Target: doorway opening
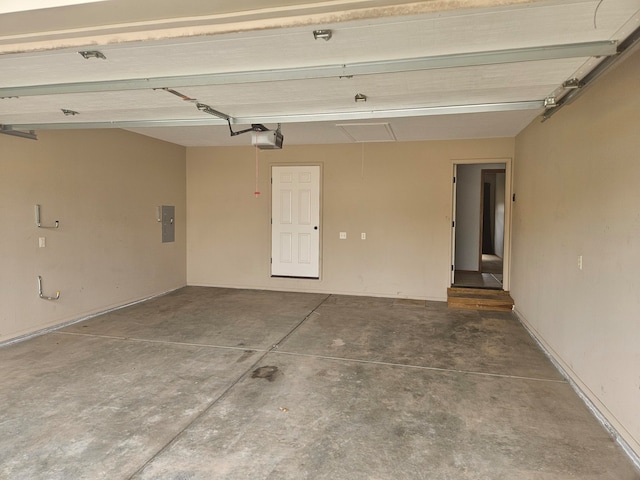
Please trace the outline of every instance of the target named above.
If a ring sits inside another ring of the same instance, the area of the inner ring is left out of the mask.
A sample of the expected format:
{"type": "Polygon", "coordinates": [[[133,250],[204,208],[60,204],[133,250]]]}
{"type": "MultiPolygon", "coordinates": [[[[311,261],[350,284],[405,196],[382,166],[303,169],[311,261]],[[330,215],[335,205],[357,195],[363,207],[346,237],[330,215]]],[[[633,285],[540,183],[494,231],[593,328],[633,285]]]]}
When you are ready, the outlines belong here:
{"type": "Polygon", "coordinates": [[[289,165],[285,166],[272,166],[271,276],[275,277],[283,277],[319,279],[320,265],[320,180],[321,170],[319,165],[289,165]]]}
{"type": "Polygon", "coordinates": [[[466,163],[454,164],[454,201],[452,229],[452,271],[451,286],[460,287],[506,290],[505,276],[508,252],[508,223],[510,187],[507,181],[510,163],[483,163],[470,161],[466,163]]]}
{"type": "Polygon", "coordinates": [[[481,181],[482,197],[480,203],[480,253],[479,260],[481,280],[487,287],[502,289],[503,285],[504,253],[504,226],[505,182],[505,169],[481,169],[481,181]]]}

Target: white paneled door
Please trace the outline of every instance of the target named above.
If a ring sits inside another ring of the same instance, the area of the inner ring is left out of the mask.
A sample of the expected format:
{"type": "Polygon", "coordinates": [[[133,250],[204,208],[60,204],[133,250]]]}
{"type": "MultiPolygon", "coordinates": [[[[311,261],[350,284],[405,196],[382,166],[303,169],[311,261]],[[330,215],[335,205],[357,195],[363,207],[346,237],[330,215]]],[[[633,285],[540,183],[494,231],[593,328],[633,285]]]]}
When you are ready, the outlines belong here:
{"type": "Polygon", "coordinates": [[[319,278],[320,226],[320,166],[272,166],[272,255],[271,276],[319,278]]]}

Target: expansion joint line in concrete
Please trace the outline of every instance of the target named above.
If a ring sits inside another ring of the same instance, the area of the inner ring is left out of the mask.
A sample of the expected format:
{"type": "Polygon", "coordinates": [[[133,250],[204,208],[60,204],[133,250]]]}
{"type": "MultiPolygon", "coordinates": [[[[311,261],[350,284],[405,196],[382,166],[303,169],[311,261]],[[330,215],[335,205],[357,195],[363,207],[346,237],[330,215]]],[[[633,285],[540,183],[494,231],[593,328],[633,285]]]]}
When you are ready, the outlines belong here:
{"type": "Polygon", "coordinates": [[[197,347],[216,349],[234,350],[258,352],[268,352],[272,349],[251,348],[232,346],[208,344],[204,343],[184,342],[141,338],[134,337],[87,333],[58,331],[60,332],[51,332],[54,334],[76,336],[91,337],[95,338],[116,340],[134,342],[160,344],[180,346],[197,347]]]}
{"type": "Polygon", "coordinates": [[[267,353],[277,350],[281,344],[285,341],[297,330],[301,327],[304,322],[313,315],[319,315],[316,310],[321,306],[322,306],[331,295],[327,295],[312,311],[290,330],[287,334],[271,347],[267,353]]]}
{"type": "MultiPolygon", "coordinates": [[[[232,389],[248,375],[255,370],[268,354],[273,352],[303,324],[309,318],[316,313],[316,310],[331,296],[328,295],[317,305],[301,320],[295,325],[277,342],[270,348],[262,353],[258,359],[247,369],[228,385],[218,397],[214,399],[198,414],[178,432],[163,446],[156,452],[127,479],[132,480],[136,475],[140,473],[156,458],[165,451],[179,439],[185,431],[189,428],[229,394],[232,389]]],[[[258,352],[257,350],[252,350],[258,352]]]]}
{"type": "Polygon", "coordinates": [[[327,360],[339,361],[347,363],[356,363],[406,368],[410,369],[434,371],[444,373],[448,373],[489,377],[493,377],[522,380],[565,384],[568,382],[564,379],[551,379],[514,375],[485,372],[479,372],[467,370],[463,370],[419,365],[403,364],[390,362],[367,360],[332,356],[281,351],[273,351],[267,353],[273,353],[277,354],[311,358],[315,358],[327,360]]]}

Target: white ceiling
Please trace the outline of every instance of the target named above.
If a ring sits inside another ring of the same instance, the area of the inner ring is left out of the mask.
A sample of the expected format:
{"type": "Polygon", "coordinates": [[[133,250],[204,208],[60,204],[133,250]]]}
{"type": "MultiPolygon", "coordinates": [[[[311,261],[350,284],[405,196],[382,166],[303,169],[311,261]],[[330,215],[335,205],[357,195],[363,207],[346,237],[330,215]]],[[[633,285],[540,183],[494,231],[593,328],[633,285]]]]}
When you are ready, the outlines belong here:
{"type": "Polygon", "coordinates": [[[263,123],[271,128],[281,122],[286,145],[370,141],[399,141],[499,137],[513,137],[543,112],[544,98],[564,96],[563,81],[583,77],[603,59],[595,57],[603,48],[610,52],[639,26],[640,0],[488,0],[404,2],[375,0],[210,2],[202,0],[125,2],[121,0],[105,1],[43,9],[24,4],[32,10],[0,14],[0,124],[14,129],[77,128],[123,128],[185,146],[250,145],[248,135],[230,136],[227,121],[197,109],[197,102],[230,116],[234,130],[247,128],[251,123],[263,123]],[[331,29],[331,40],[313,39],[315,29],[331,29]],[[107,58],[84,58],[77,52],[96,49],[107,58]],[[357,92],[367,95],[367,102],[354,102],[357,92]],[[77,115],[64,115],[62,109],[76,111],[77,115]],[[353,125],[350,135],[343,125],[353,125]]]}

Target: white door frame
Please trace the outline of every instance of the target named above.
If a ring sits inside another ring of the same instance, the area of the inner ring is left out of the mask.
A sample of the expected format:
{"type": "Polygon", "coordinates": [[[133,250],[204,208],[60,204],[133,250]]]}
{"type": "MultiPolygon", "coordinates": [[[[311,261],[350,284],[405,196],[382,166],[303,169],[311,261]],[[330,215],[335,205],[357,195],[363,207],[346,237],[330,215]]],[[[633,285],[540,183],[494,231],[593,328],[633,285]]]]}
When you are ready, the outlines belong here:
{"type": "MultiPolygon", "coordinates": [[[[453,181],[457,173],[457,165],[468,164],[488,164],[505,163],[505,207],[504,230],[504,246],[503,269],[503,290],[509,291],[510,287],[511,244],[512,198],[512,157],[501,158],[497,158],[452,159],[452,180],[451,184],[452,206],[451,216],[452,220],[451,229],[450,256],[452,266],[455,265],[455,228],[454,224],[456,213],[456,186],[453,181]]],[[[453,270],[450,274],[449,286],[453,285],[454,275],[453,270]]]]}
{"type": "Polygon", "coordinates": [[[456,250],[455,251],[456,229],[457,201],[457,163],[453,163],[452,186],[452,203],[451,226],[451,234],[450,245],[451,251],[450,255],[451,263],[449,281],[449,286],[454,285],[455,273],[454,269],[456,250]]]}
{"type": "Polygon", "coordinates": [[[271,247],[271,257],[272,265],[270,266],[271,276],[279,278],[292,278],[301,279],[320,280],[322,272],[322,209],[323,167],[322,163],[272,163],[270,166],[271,184],[270,193],[270,213],[272,220],[270,231],[271,247]],[[279,274],[273,272],[274,250],[273,236],[274,232],[273,217],[274,193],[273,182],[274,170],[277,168],[296,168],[299,167],[317,167],[318,179],[318,186],[317,225],[309,225],[309,227],[315,229],[314,235],[317,235],[317,267],[316,275],[313,276],[289,274],[279,274]]]}

